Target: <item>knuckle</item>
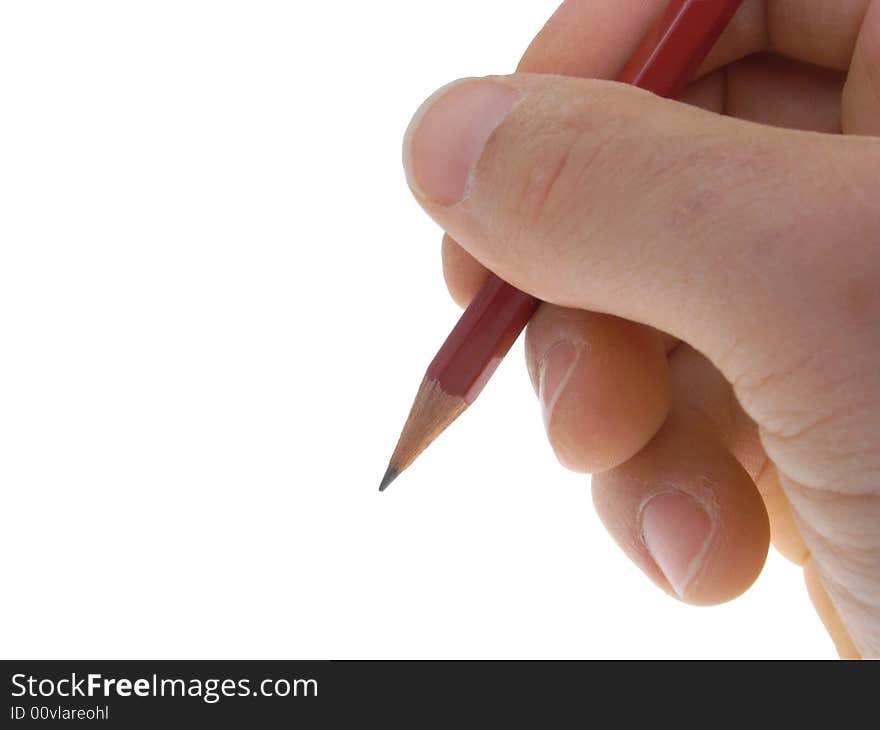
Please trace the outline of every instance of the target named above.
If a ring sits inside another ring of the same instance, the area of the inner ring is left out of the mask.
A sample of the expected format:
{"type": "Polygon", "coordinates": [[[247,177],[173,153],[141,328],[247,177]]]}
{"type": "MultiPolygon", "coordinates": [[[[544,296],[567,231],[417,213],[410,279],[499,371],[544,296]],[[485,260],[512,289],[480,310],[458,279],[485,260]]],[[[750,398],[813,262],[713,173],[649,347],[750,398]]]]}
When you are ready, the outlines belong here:
{"type": "Polygon", "coordinates": [[[563,99],[547,100],[547,104],[540,104],[526,122],[527,128],[518,130],[515,140],[509,140],[519,149],[510,157],[516,160],[517,167],[503,183],[507,190],[506,210],[516,213],[512,217],[520,231],[529,235],[555,235],[563,228],[581,227],[586,219],[585,212],[591,201],[590,192],[603,177],[604,162],[614,149],[612,127],[617,127],[601,109],[602,94],[573,101],[565,88],[556,91],[563,99]],[[561,110],[552,116],[540,111],[544,106],[561,110]]]}
{"type": "Polygon", "coordinates": [[[561,123],[546,131],[536,139],[514,200],[517,209],[521,215],[521,223],[529,230],[545,230],[556,226],[569,217],[575,204],[575,192],[583,188],[583,182],[600,151],[590,135],[585,133],[579,126],[567,123],[561,123]]]}

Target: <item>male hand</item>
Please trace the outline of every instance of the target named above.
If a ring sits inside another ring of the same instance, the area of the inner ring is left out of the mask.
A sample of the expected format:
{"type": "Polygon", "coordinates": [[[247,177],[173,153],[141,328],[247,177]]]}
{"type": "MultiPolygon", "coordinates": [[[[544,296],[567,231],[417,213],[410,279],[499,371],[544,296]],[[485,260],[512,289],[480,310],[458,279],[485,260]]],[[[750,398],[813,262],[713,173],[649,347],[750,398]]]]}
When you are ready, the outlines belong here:
{"type": "Polygon", "coordinates": [[[810,595],[843,657],[880,655],[880,138],[880,79],[880,0],[747,0],[684,97],[685,105],[618,84],[581,77],[614,78],[667,0],[567,0],[531,44],[517,75],[460,81],[433,95],[414,118],[404,146],[408,181],[420,203],[448,233],[443,246],[444,269],[453,297],[466,305],[489,270],[545,301],[526,333],[528,366],[554,450],[564,465],[593,476],[594,500],[602,520],[623,549],[661,588],[687,603],[710,604],[732,599],[751,585],[763,565],[770,538],[784,555],[803,566],[810,595]]]}

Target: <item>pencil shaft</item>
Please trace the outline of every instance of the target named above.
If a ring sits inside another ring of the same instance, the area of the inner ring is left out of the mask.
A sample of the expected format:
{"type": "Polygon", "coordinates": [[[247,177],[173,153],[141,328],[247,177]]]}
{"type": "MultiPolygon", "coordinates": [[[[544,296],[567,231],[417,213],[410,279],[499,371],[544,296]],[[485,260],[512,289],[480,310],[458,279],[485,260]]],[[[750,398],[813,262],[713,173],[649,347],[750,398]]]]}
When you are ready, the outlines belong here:
{"type": "Polygon", "coordinates": [[[472,403],[509,350],[540,303],[537,299],[519,290],[496,276],[491,275],[462,316],[426,372],[426,378],[437,380],[445,392],[462,397],[468,403],[472,403]]]}
{"type": "Polygon", "coordinates": [[[677,97],[696,74],[714,45],[744,0],[674,0],[669,5],[662,16],[646,35],[624,69],[618,77],[619,81],[645,89],[663,97],[677,97]]]}

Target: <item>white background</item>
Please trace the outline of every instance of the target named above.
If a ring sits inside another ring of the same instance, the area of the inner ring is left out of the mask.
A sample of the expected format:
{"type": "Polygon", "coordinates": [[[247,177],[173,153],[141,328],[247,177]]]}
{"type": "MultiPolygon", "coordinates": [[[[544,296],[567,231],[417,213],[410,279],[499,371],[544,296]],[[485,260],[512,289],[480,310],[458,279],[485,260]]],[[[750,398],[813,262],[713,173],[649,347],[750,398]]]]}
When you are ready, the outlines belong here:
{"type": "Polygon", "coordinates": [[[0,651],[5,658],[833,657],[834,652],[809,604],[799,570],[772,552],[764,574],[747,596],[720,608],[683,607],[653,586],[617,549],[593,514],[587,479],[555,465],[517,346],[479,402],[384,495],[375,491],[425,366],[458,315],[441,282],[438,231],[410,198],[400,166],[400,140],[412,112],[432,90],[455,77],[511,71],[526,44],[554,9],[554,1],[452,0],[445,2],[5,2],[0,7],[0,651]]]}

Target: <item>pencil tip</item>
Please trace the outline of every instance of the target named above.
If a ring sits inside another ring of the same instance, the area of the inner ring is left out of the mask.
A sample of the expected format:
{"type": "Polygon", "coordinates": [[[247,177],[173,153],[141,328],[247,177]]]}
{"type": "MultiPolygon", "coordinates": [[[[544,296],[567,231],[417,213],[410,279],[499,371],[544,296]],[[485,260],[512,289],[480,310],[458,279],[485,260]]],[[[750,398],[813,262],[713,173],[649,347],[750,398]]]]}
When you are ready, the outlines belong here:
{"type": "Polygon", "coordinates": [[[399,476],[399,472],[393,468],[389,466],[380,484],[379,491],[382,492],[399,476]]]}

